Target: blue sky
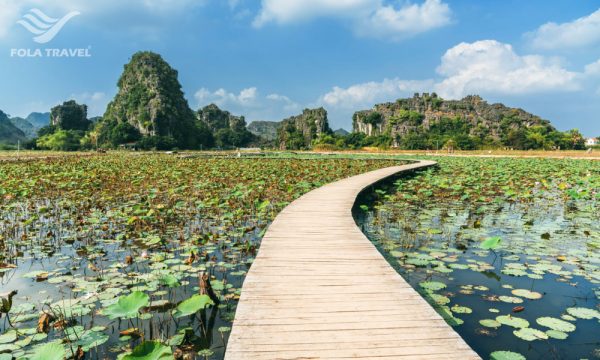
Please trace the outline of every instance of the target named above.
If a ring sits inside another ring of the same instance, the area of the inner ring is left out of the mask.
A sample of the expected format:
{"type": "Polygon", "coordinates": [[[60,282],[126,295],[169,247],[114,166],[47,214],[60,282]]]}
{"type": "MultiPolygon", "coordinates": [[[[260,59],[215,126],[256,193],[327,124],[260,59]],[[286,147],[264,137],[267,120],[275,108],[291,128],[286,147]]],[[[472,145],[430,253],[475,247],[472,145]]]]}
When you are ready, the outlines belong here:
{"type": "Polygon", "coordinates": [[[399,1],[371,0],[107,0],[94,2],[85,0],[0,0],[0,71],[3,85],[0,91],[0,109],[14,116],[24,116],[33,111],[45,111],[62,101],[73,98],[90,106],[90,115],[101,115],[116,91],[116,83],[124,65],[135,51],[148,50],[158,52],[176,69],[190,105],[194,109],[212,102],[251,120],[278,120],[300,112],[305,107],[324,106],[328,111],[332,127],[350,129],[352,112],[421,91],[436,92],[445,98],[460,98],[469,94],[480,94],[490,102],[500,102],[527,110],[550,120],[561,130],[578,128],[587,136],[600,136],[600,1],[584,0],[523,1],[501,0],[478,1],[428,0],[399,1]],[[56,20],[73,11],[79,11],[49,43],[35,43],[32,34],[17,22],[34,7],[56,20]],[[88,48],[92,57],[77,58],[23,57],[11,56],[11,49],[88,48]]]}

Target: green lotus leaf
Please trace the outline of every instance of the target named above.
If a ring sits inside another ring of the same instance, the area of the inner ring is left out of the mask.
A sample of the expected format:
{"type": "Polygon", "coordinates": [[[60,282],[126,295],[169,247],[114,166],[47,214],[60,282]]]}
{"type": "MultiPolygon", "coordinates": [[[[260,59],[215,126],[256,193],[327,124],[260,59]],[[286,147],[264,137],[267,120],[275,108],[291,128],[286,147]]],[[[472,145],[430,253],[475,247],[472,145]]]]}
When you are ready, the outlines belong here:
{"type": "Polygon", "coordinates": [[[551,338],[561,340],[563,340],[567,338],[568,336],[568,334],[564,332],[556,330],[547,330],[546,333],[550,339],[551,338]]]}
{"type": "Polygon", "coordinates": [[[485,250],[492,250],[497,249],[501,242],[501,237],[491,237],[486,239],[480,244],[480,248],[484,249],[485,250]]]}
{"type": "Polygon", "coordinates": [[[482,326],[492,328],[497,328],[501,327],[501,323],[495,320],[491,319],[483,319],[478,322],[482,325],[482,326]]]}
{"type": "Polygon", "coordinates": [[[582,319],[586,319],[588,320],[594,318],[600,319],[600,312],[594,309],[581,307],[572,307],[566,309],[567,313],[572,316],[582,319]]]}
{"type": "Polygon", "coordinates": [[[525,289],[515,289],[511,291],[513,295],[526,298],[532,300],[536,300],[541,298],[543,294],[525,289]]]}
{"type": "Polygon", "coordinates": [[[158,341],[144,341],[133,349],[133,351],[129,354],[124,355],[121,360],[172,360],[173,356],[172,351],[170,346],[167,346],[158,341]]]}
{"type": "Polygon", "coordinates": [[[449,303],[450,301],[450,299],[448,297],[434,293],[429,293],[428,295],[436,304],[441,305],[445,305],[449,303]]]}
{"type": "Polygon", "coordinates": [[[526,341],[543,340],[548,339],[548,335],[544,332],[537,329],[530,328],[526,327],[524,327],[517,330],[514,330],[513,333],[516,336],[526,341]]]}
{"type": "Polygon", "coordinates": [[[451,307],[451,311],[455,313],[462,314],[470,314],[472,313],[472,309],[468,307],[456,305],[455,305],[451,307]]]}
{"type": "Polygon", "coordinates": [[[66,354],[64,346],[60,342],[62,341],[56,341],[48,343],[35,347],[33,350],[33,354],[27,358],[29,360],[64,360],[66,354]]]}
{"type": "Polygon", "coordinates": [[[504,325],[506,325],[517,328],[525,328],[529,326],[529,322],[526,320],[518,317],[514,317],[510,315],[502,315],[497,317],[496,316],[496,321],[504,325]]]}
{"type": "Polygon", "coordinates": [[[420,286],[426,290],[431,291],[437,291],[446,288],[446,284],[440,282],[432,281],[425,281],[427,282],[423,282],[419,283],[420,286]]]}
{"type": "Polygon", "coordinates": [[[503,296],[499,296],[498,299],[503,302],[512,303],[522,303],[523,301],[522,299],[518,297],[509,296],[501,295],[503,296]]]}
{"type": "Polygon", "coordinates": [[[180,286],[179,280],[174,276],[170,274],[166,274],[162,276],[161,276],[159,280],[160,284],[171,288],[180,286]]]}
{"type": "Polygon", "coordinates": [[[445,306],[440,306],[436,308],[437,311],[447,323],[452,326],[458,326],[463,324],[464,322],[462,319],[454,317],[454,316],[449,307],[445,306]]]}
{"type": "Polygon", "coordinates": [[[197,294],[181,302],[173,311],[173,316],[176,318],[192,315],[199,311],[203,309],[208,305],[215,305],[208,295],[199,295],[197,294]]]}
{"type": "Polygon", "coordinates": [[[17,331],[13,329],[11,329],[0,335],[0,344],[12,343],[13,342],[17,340],[17,331]]]}
{"type": "Polygon", "coordinates": [[[539,325],[550,328],[550,329],[562,332],[571,332],[575,331],[576,327],[575,325],[566,321],[557,318],[547,317],[541,317],[535,320],[539,325]]]}
{"type": "Polygon", "coordinates": [[[490,354],[490,360],[526,360],[526,357],[518,353],[513,352],[509,351],[495,351],[490,354]]]}
{"type": "Polygon", "coordinates": [[[102,314],[109,317],[111,319],[121,318],[126,319],[138,317],[139,310],[149,304],[149,296],[141,291],[135,291],[128,295],[119,297],[117,302],[103,309],[102,314]]]}

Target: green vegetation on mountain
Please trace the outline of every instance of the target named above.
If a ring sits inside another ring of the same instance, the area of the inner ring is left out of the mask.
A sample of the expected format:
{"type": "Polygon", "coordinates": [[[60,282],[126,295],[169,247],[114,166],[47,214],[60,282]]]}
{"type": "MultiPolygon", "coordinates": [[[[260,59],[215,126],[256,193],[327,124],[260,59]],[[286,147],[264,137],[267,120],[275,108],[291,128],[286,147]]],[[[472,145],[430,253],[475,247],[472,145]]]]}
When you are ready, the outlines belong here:
{"type": "Polygon", "coordinates": [[[118,82],[119,91],[108,107],[97,129],[99,142],[104,145],[113,146],[126,141],[139,141],[141,147],[150,148],[165,148],[176,147],[193,149],[212,144],[212,139],[206,128],[197,125],[195,114],[190,108],[185,98],[178,80],[178,74],[160,55],[150,52],[139,52],[134,54],[130,62],[124,67],[124,71],[118,82]]]}
{"type": "Polygon", "coordinates": [[[65,130],[77,130],[86,131],[92,123],[87,118],[87,105],[84,104],[80,105],[75,100],[65,101],[62,105],[55,106],[51,110],[51,116],[50,121],[52,126],[65,130]]]}
{"type": "Polygon", "coordinates": [[[25,141],[26,137],[25,133],[13,124],[5,113],[0,110],[0,144],[3,148],[7,144],[16,144],[20,141],[25,141]]]}
{"type": "Polygon", "coordinates": [[[25,134],[26,138],[30,139],[35,137],[37,134],[37,129],[29,122],[25,119],[20,117],[12,117],[9,119],[11,123],[25,134]]]}
{"type": "Polygon", "coordinates": [[[333,132],[335,135],[340,136],[346,136],[350,134],[348,131],[342,128],[341,128],[334,131],[333,132]]]}
{"type": "Polygon", "coordinates": [[[413,98],[399,99],[395,102],[375,105],[373,109],[356,112],[353,117],[353,132],[364,134],[363,142],[369,142],[372,137],[378,138],[376,143],[408,149],[435,149],[445,147],[451,147],[466,150],[503,147],[517,149],[583,149],[583,138],[577,130],[559,132],[548,121],[520,109],[507,107],[501,104],[489,104],[478,96],[468,96],[461,100],[445,100],[434,94],[416,94],[413,98]]]}
{"type": "Polygon", "coordinates": [[[197,111],[197,119],[210,130],[214,137],[216,146],[221,148],[242,147],[246,146],[254,140],[255,136],[246,128],[246,124],[244,116],[233,116],[230,112],[222,110],[215,104],[210,104],[197,111]]]}
{"type": "Polygon", "coordinates": [[[82,139],[85,137],[86,133],[93,125],[91,121],[87,119],[87,105],[79,104],[73,100],[69,100],[60,105],[56,106],[51,109],[50,124],[38,130],[39,137],[35,141],[35,146],[41,149],[45,149],[59,151],[71,151],[78,150],[81,146],[82,139]]]}
{"type": "Polygon", "coordinates": [[[43,127],[50,125],[50,113],[41,113],[33,112],[25,118],[19,117],[14,117],[10,118],[11,123],[25,133],[27,139],[34,139],[38,135],[38,131],[43,127]]]}
{"type": "Polygon", "coordinates": [[[288,118],[282,121],[278,129],[278,144],[280,149],[289,149],[293,150],[310,148],[314,140],[321,136],[332,133],[328,123],[327,112],[323,107],[315,109],[305,109],[302,114],[288,118]]]}
{"type": "Polygon", "coordinates": [[[353,132],[349,133],[343,129],[331,131],[325,108],[304,109],[302,113],[277,122],[267,121],[256,121],[247,126],[245,116],[236,116],[214,104],[207,105],[195,112],[190,109],[178,79],[178,73],[160,55],[150,52],[138,52],[131,57],[118,82],[118,93],[108,105],[103,117],[87,118],[87,107],[71,100],[53,108],[51,113],[32,113],[25,119],[11,118],[0,136],[0,142],[13,143],[22,139],[40,137],[26,142],[25,147],[59,150],[126,147],[148,150],[231,148],[258,146],[285,150],[318,149],[356,149],[367,147],[414,149],[449,149],[466,150],[504,148],[521,150],[532,149],[585,149],[584,137],[577,130],[557,131],[549,121],[517,108],[511,108],[501,104],[489,104],[478,96],[468,96],[461,100],[445,100],[432,93],[416,94],[411,98],[376,105],[370,110],[357,111],[353,116],[353,132]]]}

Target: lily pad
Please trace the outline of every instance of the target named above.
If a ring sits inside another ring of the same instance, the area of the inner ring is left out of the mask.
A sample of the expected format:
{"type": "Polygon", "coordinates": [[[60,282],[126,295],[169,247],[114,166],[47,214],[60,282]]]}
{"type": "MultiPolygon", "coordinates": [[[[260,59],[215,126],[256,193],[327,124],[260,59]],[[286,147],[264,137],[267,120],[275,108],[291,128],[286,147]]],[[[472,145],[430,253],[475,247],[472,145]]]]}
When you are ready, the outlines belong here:
{"type": "Polygon", "coordinates": [[[28,360],[63,360],[66,355],[64,346],[58,341],[54,341],[34,348],[33,355],[29,356],[28,360]]]}
{"type": "Polygon", "coordinates": [[[581,307],[572,307],[566,309],[567,313],[572,316],[582,319],[587,319],[587,320],[595,318],[600,319],[600,312],[594,309],[581,307]]]}
{"type": "Polygon", "coordinates": [[[158,341],[144,341],[133,349],[133,351],[129,354],[124,355],[121,360],[169,360],[173,359],[172,351],[170,346],[166,346],[158,341]]]}
{"type": "Polygon", "coordinates": [[[513,295],[526,298],[532,300],[536,300],[541,298],[543,294],[525,289],[515,289],[511,291],[513,295]]]}
{"type": "Polygon", "coordinates": [[[561,340],[563,340],[567,338],[568,336],[568,334],[564,332],[556,330],[547,330],[546,333],[550,339],[551,338],[561,340]]]}
{"type": "Polygon", "coordinates": [[[497,328],[501,327],[502,324],[499,322],[495,320],[491,319],[483,319],[478,322],[482,325],[482,326],[492,328],[497,328]]]}
{"type": "Polygon", "coordinates": [[[523,301],[522,299],[518,297],[508,296],[503,295],[498,297],[499,300],[504,302],[511,303],[522,303],[523,301]]]}
{"type": "Polygon", "coordinates": [[[526,360],[526,357],[518,353],[513,352],[509,351],[495,351],[490,354],[490,360],[526,360]]]}
{"type": "Polygon", "coordinates": [[[516,336],[526,341],[543,340],[548,339],[548,335],[544,332],[537,329],[526,327],[524,327],[517,330],[514,330],[513,333],[516,336]]]}
{"type": "Polygon", "coordinates": [[[107,307],[102,310],[102,314],[109,317],[111,319],[121,318],[128,319],[137,317],[141,308],[147,306],[149,303],[149,296],[141,291],[135,291],[128,295],[119,297],[116,303],[107,307]]]}
{"type": "Polygon", "coordinates": [[[496,321],[504,325],[506,325],[517,328],[525,328],[529,326],[529,322],[526,320],[518,317],[514,317],[510,315],[502,315],[497,317],[496,316],[496,321]]]}
{"type": "Polygon", "coordinates": [[[451,311],[458,314],[470,314],[472,313],[472,309],[468,307],[456,305],[455,305],[451,307],[451,311]]]}
{"type": "Polygon", "coordinates": [[[446,288],[446,284],[440,282],[432,281],[425,281],[427,282],[423,282],[419,283],[420,286],[426,290],[431,291],[437,291],[446,288]]]}
{"type": "Polygon", "coordinates": [[[199,295],[197,294],[181,302],[173,312],[173,316],[176,318],[192,315],[199,311],[203,309],[208,305],[215,305],[208,295],[199,295]]]}
{"type": "Polygon", "coordinates": [[[570,332],[575,331],[576,327],[575,325],[566,321],[557,318],[549,317],[539,317],[536,321],[539,325],[544,326],[556,331],[565,332],[570,332]]]}

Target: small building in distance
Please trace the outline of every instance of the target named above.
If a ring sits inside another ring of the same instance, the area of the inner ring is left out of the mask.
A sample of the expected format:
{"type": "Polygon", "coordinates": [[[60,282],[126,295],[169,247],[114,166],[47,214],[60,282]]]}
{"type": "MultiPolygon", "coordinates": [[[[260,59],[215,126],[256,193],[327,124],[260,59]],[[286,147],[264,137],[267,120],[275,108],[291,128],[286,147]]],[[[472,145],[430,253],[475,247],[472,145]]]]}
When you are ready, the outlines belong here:
{"type": "Polygon", "coordinates": [[[586,145],[586,146],[590,147],[600,145],[600,142],[598,138],[588,138],[585,143],[586,145]]]}

